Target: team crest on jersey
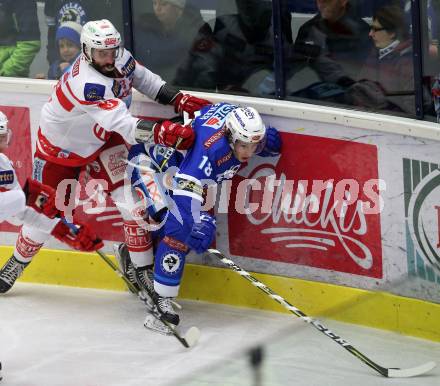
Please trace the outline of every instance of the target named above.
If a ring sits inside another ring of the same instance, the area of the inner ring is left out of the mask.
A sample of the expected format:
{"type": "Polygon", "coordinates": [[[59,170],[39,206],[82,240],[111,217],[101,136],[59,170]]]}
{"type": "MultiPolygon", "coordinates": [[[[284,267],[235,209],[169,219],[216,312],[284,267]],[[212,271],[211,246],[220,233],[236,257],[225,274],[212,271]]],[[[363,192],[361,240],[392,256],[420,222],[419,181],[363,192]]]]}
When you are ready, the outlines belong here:
{"type": "Polygon", "coordinates": [[[86,101],[95,102],[104,99],[105,91],[105,86],[100,84],[90,83],[86,83],[84,87],[84,97],[86,101]]]}
{"type": "Polygon", "coordinates": [[[112,88],[112,91],[115,97],[118,97],[120,93],[121,89],[121,85],[118,81],[114,80],[112,88]]]}
{"type": "Polygon", "coordinates": [[[136,62],[135,61],[133,57],[131,56],[129,60],[127,62],[121,69],[122,74],[126,77],[128,77],[135,69],[136,62]]]}
{"type": "Polygon", "coordinates": [[[162,257],[162,262],[161,267],[164,272],[168,274],[176,274],[178,271],[181,265],[182,261],[181,257],[176,253],[171,252],[166,254],[162,257]]]}
{"type": "Polygon", "coordinates": [[[0,171],[0,185],[6,185],[10,184],[14,182],[14,174],[12,170],[8,170],[4,171],[0,171]]]}

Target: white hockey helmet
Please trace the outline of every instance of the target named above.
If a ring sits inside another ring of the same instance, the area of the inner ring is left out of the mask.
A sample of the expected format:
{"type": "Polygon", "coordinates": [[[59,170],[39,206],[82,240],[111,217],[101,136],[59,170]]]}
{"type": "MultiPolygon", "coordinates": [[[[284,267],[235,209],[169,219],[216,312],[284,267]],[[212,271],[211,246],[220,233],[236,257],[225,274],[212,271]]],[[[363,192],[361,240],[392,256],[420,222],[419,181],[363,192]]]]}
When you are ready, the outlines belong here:
{"type": "Polygon", "coordinates": [[[6,142],[6,144],[8,144],[11,136],[11,131],[8,126],[8,119],[4,113],[0,111],[0,136],[6,138],[6,141],[0,141],[1,142],[6,142]]]}
{"type": "Polygon", "coordinates": [[[245,143],[261,143],[265,138],[266,128],[258,111],[251,107],[239,107],[229,112],[226,118],[225,125],[230,134],[231,146],[238,140],[239,140],[245,143]]]}
{"type": "Polygon", "coordinates": [[[90,21],[83,26],[80,39],[82,51],[88,61],[92,63],[92,49],[108,49],[119,48],[121,44],[121,35],[116,29],[110,21],[106,19],[90,21]]]}

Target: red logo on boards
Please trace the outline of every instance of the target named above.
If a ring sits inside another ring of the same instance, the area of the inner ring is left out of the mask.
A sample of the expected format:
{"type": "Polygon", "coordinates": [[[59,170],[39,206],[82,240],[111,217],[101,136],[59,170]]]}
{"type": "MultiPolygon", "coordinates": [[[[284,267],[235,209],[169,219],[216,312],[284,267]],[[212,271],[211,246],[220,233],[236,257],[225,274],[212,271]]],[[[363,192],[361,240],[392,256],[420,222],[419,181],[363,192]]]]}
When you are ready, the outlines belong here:
{"type": "Polygon", "coordinates": [[[313,267],[379,278],[383,276],[380,219],[380,210],[365,210],[379,204],[379,192],[377,146],[347,141],[295,134],[283,133],[283,148],[290,150],[283,153],[278,161],[256,157],[255,161],[234,177],[228,214],[230,253],[236,255],[313,267]],[[239,190],[245,179],[257,179],[249,195],[239,190]],[[251,208],[247,213],[233,208],[242,197],[247,197],[244,207],[251,208]]]}

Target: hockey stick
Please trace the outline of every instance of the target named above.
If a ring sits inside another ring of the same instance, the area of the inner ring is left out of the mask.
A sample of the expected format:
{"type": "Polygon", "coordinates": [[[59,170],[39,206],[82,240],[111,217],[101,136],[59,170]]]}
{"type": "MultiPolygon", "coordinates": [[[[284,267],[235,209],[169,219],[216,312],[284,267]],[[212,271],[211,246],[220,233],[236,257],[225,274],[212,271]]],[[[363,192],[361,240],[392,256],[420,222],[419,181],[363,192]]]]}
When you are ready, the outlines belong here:
{"type": "MultiPolygon", "coordinates": [[[[155,317],[161,321],[171,332],[174,337],[185,347],[188,348],[192,347],[196,344],[199,339],[200,335],[200,330],[196,327],[192,327],[187,331],[185,335],[181,335],[172,324],[171,324],[166,320],[163,317],[157,310],[153,309],[151,311],[155,317]]],[[[129,288],[132,293],[137,293],[139,298],[145,303],[140,291],[138,292],[136,288],[123,273],[117,265],[104,253],[100,250],[96,250],[97,254],[120,276],[129,288]]]]}
{"type": "Polygon", "coordinates": [[[179,137],[174,147],[169,147],[166,152],[159,168],[160,168],[160,172],[162,172],[164,167],[167,165],[169,160],[183,140],[183,138],[179,137]]]}
{"type": "MultiPolygon", "coordinates": [[[[174,325],[171,324],[166,320],[163,317],[158,311],[153,308],[150,312],[158,319],[170,330],[172,334],[184,347],[189,348],[195,345],[199,339],[200,335],[200,330],[196,327],[192,327],[187,331],[185,335],[181,335],[176,329],[174,325]]],[[[145,300],[142,296],[140,291],[138,291],[134,285],[125,276],[118,266],[103,252],[100,250],[96,250],[96,252],[118,276],[120,276],[132,292],[138,294],[138,297],[146,304],[145,300]]],[[[79,231],[74,224],[68,222],[65,218],[61,218],[61,221],[70,228],[71,232],[75,234],[79,231]]]]}
{"type": "Polygon", "coordinates": [[[406,369],[394,368],[386,368],[381,366],[374,362],[355,348],[349,343],[335,334],[318,321],[306,315],[300,310],[289,303],[283,298],[247,272],[242,269],[231,260],[227,258],[219,251],[215,249],[208,249],[208,252],[218,258],[226,265],[242,277],[251,282],[256,287],[268,295],[296,316],[302,319],[303,321],[312,325],[321,332],[343,347],[353,355],[370,367],[385,377],[394,378],[404,378],[418,376],[423,374],[431,370],[436,366],[435,362],[431,361],[416,367],[406,369]]]}

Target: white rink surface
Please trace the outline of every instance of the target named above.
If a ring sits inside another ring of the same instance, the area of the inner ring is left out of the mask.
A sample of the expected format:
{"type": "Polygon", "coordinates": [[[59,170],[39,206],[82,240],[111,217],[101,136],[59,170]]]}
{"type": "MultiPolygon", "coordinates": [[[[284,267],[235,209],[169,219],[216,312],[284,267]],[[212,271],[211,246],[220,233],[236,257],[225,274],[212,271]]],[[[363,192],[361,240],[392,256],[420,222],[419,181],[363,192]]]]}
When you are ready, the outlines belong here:
{"type": "MultiPolygon", "coordinates": [[[[184,349],[176,339],[148,331],[143,326],[144,312],[143,305],[133,295],[126,293],[18,283],[8,294],[0,296],[0,360],[3,366],[1,386],[110,386],[207,385],[334,386],[347,385],[364,386],[389,385],[440,386],[440,366],[426,376],[409,379],[387,379],[380,376],[330,339],[295,317],[289,315],[182,300],[182,324],[185,329],[194,324],[202,330],[202,336],[197,346],[190,350],[184,349]],[[247,360],[243,355],[247,348],[256,343],[268,339],[273,342],[267,349],[261,383],[254,383],[247,360]]],[[[324,324],[379,364],[388,367],[410,367],[434,360],[440,363],[440,344],[390,333],[326,320],[324,324]]]]}

